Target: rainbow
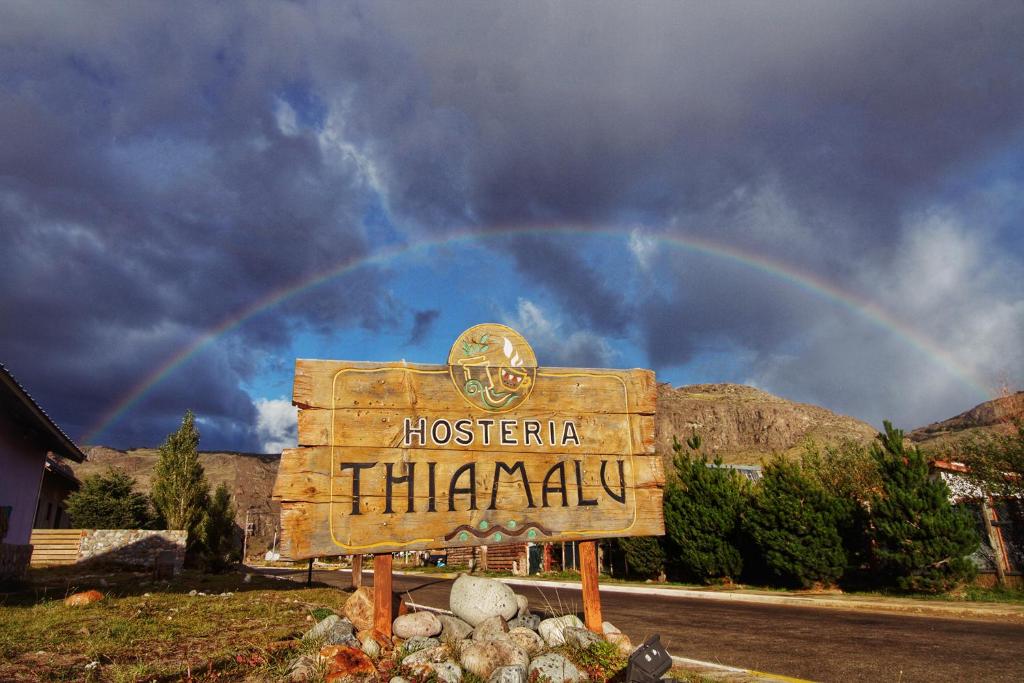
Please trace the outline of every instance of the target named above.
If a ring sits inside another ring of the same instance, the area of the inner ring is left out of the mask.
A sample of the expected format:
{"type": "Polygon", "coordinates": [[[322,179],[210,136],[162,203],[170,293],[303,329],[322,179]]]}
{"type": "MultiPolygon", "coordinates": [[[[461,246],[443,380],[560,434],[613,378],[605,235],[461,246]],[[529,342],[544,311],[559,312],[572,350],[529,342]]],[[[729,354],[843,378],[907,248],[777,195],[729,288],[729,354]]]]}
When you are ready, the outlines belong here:
{"type": "MultiPolygon", "coordinates": [[[[464,245],[491,239],[521,236],[591,236],[627,238],[634,234],[634,229],[562,225],[558,226],[526,226],[466,229],[447,233],[443,236],[390,246],[365,255],[347,258],[329,268],[305,277],[264,295],[204,332],[164,361],[107,410],[79,440],[89,444],[137,405],[158,384],[196,354],[252,317],[313,288],[367,266],[382,265],[397,259],[436,248],[464,245]]],[[[992,398],[993,391],[946,350],[878,305],[856,294],[844,290],[816,275],[800,271],[785,263],[735,247],[696,237],[642,231],[642,238],[658,244],[728,261],[766,274],[797,288],[834,303],[891,332],[928,357],[984,399],[992,398]]]]}

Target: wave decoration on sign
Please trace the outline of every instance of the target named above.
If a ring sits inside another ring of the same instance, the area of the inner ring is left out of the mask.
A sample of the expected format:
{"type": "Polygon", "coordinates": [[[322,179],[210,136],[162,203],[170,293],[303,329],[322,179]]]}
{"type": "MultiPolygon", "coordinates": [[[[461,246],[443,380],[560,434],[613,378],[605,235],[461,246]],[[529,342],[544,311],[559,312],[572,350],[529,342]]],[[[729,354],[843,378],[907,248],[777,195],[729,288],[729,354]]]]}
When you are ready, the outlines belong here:
{"type": "Polygon", "coordinates": [[[505,525],[492,525],[484,519],[477,526],[465,525],[460,525],[450,532],[443,538],[447,541],[457,540],[463,542],[469,541],[471,536],[481,539],[492,539],[497,543],[507,537],[517,537],[525,535],[526,539],[533,540],[540,535],[551,536],[552,531],[537,522],[527,521],[521,523],[511,520],[505,525]]]}

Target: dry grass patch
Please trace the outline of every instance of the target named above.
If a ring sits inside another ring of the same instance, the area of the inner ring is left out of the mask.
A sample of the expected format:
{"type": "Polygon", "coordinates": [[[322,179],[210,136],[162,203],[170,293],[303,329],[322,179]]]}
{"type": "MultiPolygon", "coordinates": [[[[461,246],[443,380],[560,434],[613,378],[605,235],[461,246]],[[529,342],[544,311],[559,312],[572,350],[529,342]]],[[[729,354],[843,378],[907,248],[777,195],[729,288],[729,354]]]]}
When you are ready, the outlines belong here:
{"type": "Polygon", "coordinates": [[[303,645],[294,639],[312,624],[308,618],[317,607],[339,612],[348,594],[333,588],[303,588],[295,583],[254,576],[248,584],[240,573],[211,576],[188,573],[171,582],[151,582],[143,575],[126,574],[91,576],[62,571],[34,573],[31,583],[17,592],[0,594],[0,681],[73,680],[132,681],[145,680],[241,680],[279,677],[303,645]],[[62,600],[67,594],[93,587],[107,594],[104,600],[84,607],[66,608],[62,600]]]}

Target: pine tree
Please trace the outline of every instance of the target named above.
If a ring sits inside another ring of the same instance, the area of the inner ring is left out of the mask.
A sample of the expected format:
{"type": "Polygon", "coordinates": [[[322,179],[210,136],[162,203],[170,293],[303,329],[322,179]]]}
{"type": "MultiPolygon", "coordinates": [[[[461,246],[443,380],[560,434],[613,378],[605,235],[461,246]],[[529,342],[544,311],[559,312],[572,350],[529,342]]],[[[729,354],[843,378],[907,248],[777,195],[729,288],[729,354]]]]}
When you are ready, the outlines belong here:
{"type": "Polygon", "coordinates": [[[664,551],[657,537],[642,536],[640,537],[625,537],[616,539],[618,547],[623,551],[626,564],[626,574],[645,579],[657,577],[663,571],[665,559],[664,551]]]}
{"type": "Polygon", "coordinates": [[[838,500],[802,472],[799,465],[779,457],[768,464],[743,521],[744,527],[760,553],[768,570],[784,584],[810,587],[816,584],[832,584],[842,575],[846,562],[846,556],[838,528],[842,510],[838,500]]]}
{"type": "Polygon", "coordinates": [[[199,528],[209,501],[209,488],[203,468],[199,462],[197,450],[200,436],[195,424],[193,412],[187,411],[179,429],[169,435],[159,450],[159,458],[154,474],[151,496],[155,507],[169,529],[188,530],[188,547],[193,548],[198,540],[199,528]]]}
{"type": "Polygon", "coordinates": [[[884,421],[885,432],[878,435],[878,442],[872,445],[872,453],[879,465],[882,478],[881,491],[871,498],[870,507],[874,558],[881,573],[901,589],[925,592],[943,592],[973,577],[976,570],[968,556],[977,550],[979,541],[968,510],[956,509],[950,504],[948,487],[942,480],[929,478],[928,466],[921,451],[916,447],[908,449],[904,446],[903,432],[884,421]]]}
{"type": "Polygon", "coordinates": [[[204,513],[202,521],[199,526],[199,542],[204,563],[210,571],[219,571],[223,569],[234,549],[235,510],[227,484],[221,483],[217,488],[204,513]]]}
{"type": "Polygon", "coordinates": [[[79,528],[98,529],[132,529],[145,528],[150,522],[152,517],[148,500],[145,495],[135,490],[135,480],[123,472],[115,470],[111,470],[104,474],[96,474],[85,477],[78,491],[68,496],[65,503],[69,515],[74,525],[79,528]]]}
{"type": "Polygon", "coordinates": [[[716,459],[712,467],[708,466],[707,456],[700,451],[701,439],[696,433],[686,442],[690,452],[686,454],[677,439],[673,439],[674,461],[676,478],[667,484],[664,494],[664,513],[670,567],[685,578],[706,583],[716,579],[727,579],[738,576],[742,568],[742,557],[737,547],[740,513],[744,503],[744,481],[735,470],[723,467],[720,459],[716,459]]]}

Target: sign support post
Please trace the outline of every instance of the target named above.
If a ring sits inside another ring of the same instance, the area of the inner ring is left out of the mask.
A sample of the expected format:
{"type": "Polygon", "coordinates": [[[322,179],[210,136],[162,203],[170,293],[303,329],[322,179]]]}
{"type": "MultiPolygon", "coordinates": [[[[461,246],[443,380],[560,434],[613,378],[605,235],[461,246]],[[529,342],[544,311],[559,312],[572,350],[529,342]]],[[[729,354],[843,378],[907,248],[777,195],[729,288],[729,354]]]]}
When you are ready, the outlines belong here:
{"type": "Polygon", "coordinates": [[[379,633],[389,638],[392,636],[392,624],[394,616],[392,612],[393,597],[392,592],[392,555],[388,553],[374,555],[374,630],[379,633]]]}
{"type": "Polygon", "coordinates": [[[596,552],[597,541],[580,541],[578,545],[584,609],[585,624],[588,629],[598,634],[603,634],[602,621],[602,615],[598,583],[598,572],[596,552]]]}
{"type": "Polygon", "coordinates": [[[362,586],[362,555],[351,555],[351,588],[356,589],[362,586]]]}

